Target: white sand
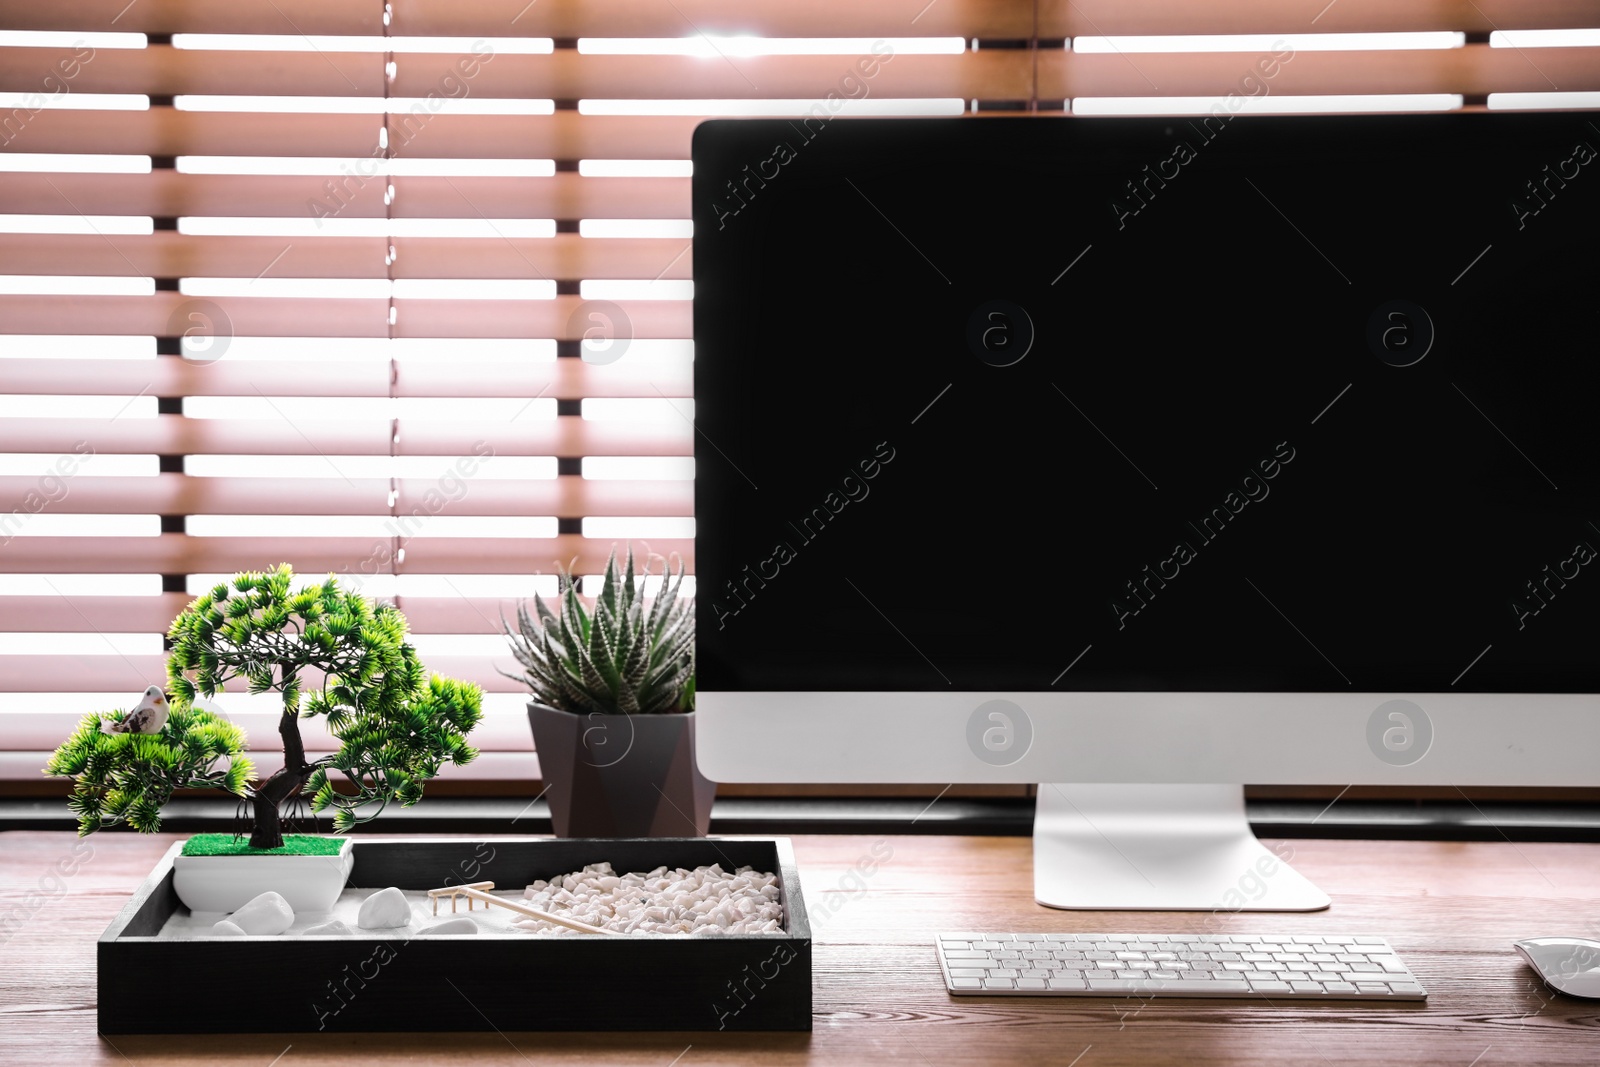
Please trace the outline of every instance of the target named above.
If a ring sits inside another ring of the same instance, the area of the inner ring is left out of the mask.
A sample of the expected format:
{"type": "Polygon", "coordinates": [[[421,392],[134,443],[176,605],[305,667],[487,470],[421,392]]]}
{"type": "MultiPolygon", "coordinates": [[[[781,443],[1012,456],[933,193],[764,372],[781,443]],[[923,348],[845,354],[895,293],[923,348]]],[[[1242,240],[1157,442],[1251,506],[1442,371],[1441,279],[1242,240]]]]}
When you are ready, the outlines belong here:
{"type": "MultiPolygon", "coordinates": [[[[448,900],[440,900],[438,917],[433,915],[433,901],[424,890],[403,891],[411,905],[412,921],[407,926],[386,929],[362,930],[356,924],[362,901],[379,890],[375,888],[345,888],[331,912],[297,914],[289,930],[276,937],[287,938],[302,935],[306,929],[336,919],[342,921],[354,931],[354,936],[365,939],[378,938],[407,939],[426,927],[450,918],[469,917],[479,926],[479,936],[493,934],[528,939],[527,933],[511,925],[521,915],[477,901],[469,912],[466,899],[458,901],[454,915],[448,900]]],[[[226,913],[192,913],[180,908],[167,922],[158,936],[162,939],[182,940],[210,936],[210,928],[219,920],[226,917],[226,913]]],[[[522,890],[495,893],[517,903],[522,901],[522,890]]]]}

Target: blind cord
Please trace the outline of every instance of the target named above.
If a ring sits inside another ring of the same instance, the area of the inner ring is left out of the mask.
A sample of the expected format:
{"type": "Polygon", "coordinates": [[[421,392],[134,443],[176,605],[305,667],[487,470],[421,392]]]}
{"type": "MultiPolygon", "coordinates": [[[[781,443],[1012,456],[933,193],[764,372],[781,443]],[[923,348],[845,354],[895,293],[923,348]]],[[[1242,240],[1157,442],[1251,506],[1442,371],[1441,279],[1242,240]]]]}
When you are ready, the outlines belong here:
{"type": "MultiPolygon", "coordinates": [[[[385,262],[386,276],[390,284],[387,319],[388,393],[391,418],[388,445],[390,464],[388,503],[390,517],[391,547],[389,554],[390,575],[397,577],[404,550],[399,521],[398,495],[400,487],[396,464],[400,429],[396,408],[398,369],[394,343],[396,334],[397,310],[393,290],[394,273],[393,265],[397,256],[392,226],[385,225],[385,262]]],[[[393,142],[390,136],[390,113],[387,107],[391,85],[397,75],[397,64],[393,50],[386,48],[384,55],[383,100],[383,123],[380,133],[384,161],[393,159],[393,142]]],[[[392,206],[395,195],[392,170],[385,166],[384,215],[386,223],[393,221],[392,206]]],[[[384,0],[382,19],[383,34],[386,40],[390,37],[393,8],[389,0],[384,0]]]]}
{"type": "Polygon", "coordinates": [[[1032,67],[1028,111],[1035,114],[1038,110],[1038,60],[1039,38],[1038,0],[1033,0],[1032,7],[1032,15],[1031,34],[1029,40],[1029,47],[1032,67]]]}

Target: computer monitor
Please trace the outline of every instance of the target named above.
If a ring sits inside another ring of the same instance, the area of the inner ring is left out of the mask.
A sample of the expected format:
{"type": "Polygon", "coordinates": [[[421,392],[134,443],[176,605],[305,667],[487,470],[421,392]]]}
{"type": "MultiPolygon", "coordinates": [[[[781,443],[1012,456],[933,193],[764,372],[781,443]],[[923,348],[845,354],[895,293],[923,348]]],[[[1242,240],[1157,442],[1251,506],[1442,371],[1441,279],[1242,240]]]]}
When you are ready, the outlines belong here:
{"type": "Polygon", "coordinates": [[[1595,415],[1600,323],[1600,118],[1589,112],[1235,118],[1223,107],[1198,117],[716,120],[695,131],[693,180],[699,765],[716,781],[1039,783],[1034,882],[1040,904],[1088,908],[1210,909],[1228,905],[1282,911],[1327,907],[1327,896],[1256,843],[1244,816],[1241,784],[1579,786],[1600,783],[1600,446],[1595,415]]]}

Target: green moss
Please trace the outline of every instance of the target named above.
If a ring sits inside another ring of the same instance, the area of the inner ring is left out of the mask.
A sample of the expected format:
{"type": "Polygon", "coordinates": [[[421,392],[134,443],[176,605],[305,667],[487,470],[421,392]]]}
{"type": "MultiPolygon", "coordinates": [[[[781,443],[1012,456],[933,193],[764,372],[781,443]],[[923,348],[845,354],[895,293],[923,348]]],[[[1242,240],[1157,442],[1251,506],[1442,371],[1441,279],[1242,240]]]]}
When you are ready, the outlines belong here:
{"type": "Polygon", "coordinates": [[[271,856],[294,855],[330,856],[338,854],[347,839],[312,835],[284,835],[284,847],[276,849],[258,849],[250,847],[247,836],[236,838],[230,834],[215,833],[193,835],[184,844],[181,854],[185,856],[233,856],[254,855],[271,856]]]}

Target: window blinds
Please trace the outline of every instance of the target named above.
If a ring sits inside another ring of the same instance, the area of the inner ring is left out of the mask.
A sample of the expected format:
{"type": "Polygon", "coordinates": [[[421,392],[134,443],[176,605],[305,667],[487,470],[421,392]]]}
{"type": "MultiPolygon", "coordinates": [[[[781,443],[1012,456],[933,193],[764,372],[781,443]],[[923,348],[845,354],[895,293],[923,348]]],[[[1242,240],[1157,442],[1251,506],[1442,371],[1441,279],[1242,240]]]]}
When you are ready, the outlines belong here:
{"type": "MultiPolygon", "coordinates": [[[[1477,0],[1438,3],[1127,0],[890,0],[781,5],[714,0],[416,0],[239,4],[226,0],[0,0],[0,778],[35,781],[46,754],[84,711],[121,705],[163,674],[161,635],[173,615],[216,575],[289,561],[309,577],[330,569],[401,605],[430,668],[479,681],[489,692],[480,761],[454,775],[529,781],[539,776],[510,663],[493,634],[515,598],[544,588],[557,560],[595,574],[613,542],[631,537],[692,563],[692,368],[688,153],[692,128],[706,114],[917,114],[1203,110],[1232,93],[1257,111],[1595,105],[1600,64],[1599,1],[1477,0]],[[1288,41],[1293,61],[1259,67],[1288,41]]],[[[271,710],[242,697],[226,707],[266,750],[276,742],[271,710]]]]}

